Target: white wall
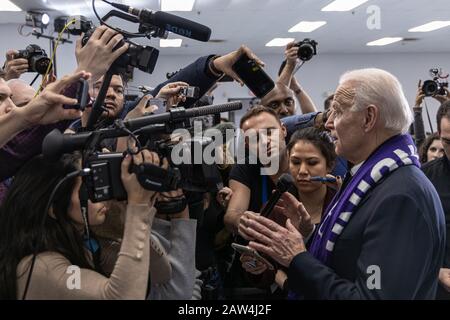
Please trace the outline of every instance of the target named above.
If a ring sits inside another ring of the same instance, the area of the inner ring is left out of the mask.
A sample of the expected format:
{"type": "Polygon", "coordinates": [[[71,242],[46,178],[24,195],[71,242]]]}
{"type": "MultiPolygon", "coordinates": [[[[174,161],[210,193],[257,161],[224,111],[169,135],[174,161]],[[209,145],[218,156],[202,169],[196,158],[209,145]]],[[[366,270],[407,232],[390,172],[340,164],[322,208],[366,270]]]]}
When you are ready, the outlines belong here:
{"type": "MultiPolygon", "coordinates": [[[[407,98],[412,107],[419,79],[426,80],[430,78],[428,72],[431,67],[439,66],[450,72],[450,54],[442,53],[405,53],[365,54],[324,54],[320,54],[304,65],[297,73],[297,78],[321,110],[324,98],[335,89],[340,75],[347,70],[366,67],[376,67],[385,69],[397,76],[402,84],[407,98]]],[[[154,73],[150,76],[136,69],[132,85],[145,85],[154,86],[165,80],[166,72],[173,72],[195,60],[198,56],[183,56],[168,55],[160,57],[154,73]]],[[[0,25],[0,52],[6,52],[7,48],[24,49],[27,44],[34,43],[49,51],[49,41],[45,39],[37,40],[34,36],[25,37],[19,36],[16,25],[0,25]]],[[[59,76],[69,72],[75,68],[74,44],[61,44],[57,51],[57,67],[59,76]]],[[[215,92],[215,102],[219,103],[227,101],[228,98],[252,96],[246,87],[241,88],[236,83],[223,83],[215,92]]],[[[280,55],[261,55],[260,57],[267,65],[266,69],[271,76],[275,77],[282,59],[282,48],[280,48],[280,55]]],[[[435,115],[439,104],[434,100],[427,97],[427,103],[429,108],[434,130],[436,130],[435,115]]],[[[23,79],[31,82],[32,75],[26,74],[23,79]]],[[[428,131],[430,129],[425,116],[425,124],[428,131]]],[[[0,59],[1,64],[4,59],[0,59]]]]}

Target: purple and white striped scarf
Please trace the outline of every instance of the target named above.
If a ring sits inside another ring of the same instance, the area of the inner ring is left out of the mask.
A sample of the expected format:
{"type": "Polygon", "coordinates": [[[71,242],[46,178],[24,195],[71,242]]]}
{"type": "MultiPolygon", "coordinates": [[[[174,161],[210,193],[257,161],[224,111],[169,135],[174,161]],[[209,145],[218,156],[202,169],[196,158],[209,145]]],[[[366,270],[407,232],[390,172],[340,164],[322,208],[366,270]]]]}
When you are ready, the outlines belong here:
{"type": "Polygon", "coordinates": [[[389,139],[380,146],[363,164],[358,170],[344,190],[335,196],[326,211],[327,213],[314,236],[309,251],[312,255],[325,264],[329,264],[329,259],[334,248],[335,242],[349,221],[353,213],[364,196],[382,179],[400,167],[410,165],[420,166],[415,145],[410,135],[398,135],[389,139]]]}

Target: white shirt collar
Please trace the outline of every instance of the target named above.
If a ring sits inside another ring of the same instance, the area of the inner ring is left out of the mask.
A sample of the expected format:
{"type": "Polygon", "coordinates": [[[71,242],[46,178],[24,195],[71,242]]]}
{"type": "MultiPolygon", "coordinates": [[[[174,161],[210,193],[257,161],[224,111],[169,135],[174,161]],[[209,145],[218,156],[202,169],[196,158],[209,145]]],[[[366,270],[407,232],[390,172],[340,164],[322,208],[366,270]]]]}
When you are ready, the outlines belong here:
{"type": "Polygon", "coordinates": [[[365,161],[363,161],[358,164],[353,166],[350,170],[351,177],[352,176],[354,176],[357,172],[361,166],[362,166],[365,161]]]}

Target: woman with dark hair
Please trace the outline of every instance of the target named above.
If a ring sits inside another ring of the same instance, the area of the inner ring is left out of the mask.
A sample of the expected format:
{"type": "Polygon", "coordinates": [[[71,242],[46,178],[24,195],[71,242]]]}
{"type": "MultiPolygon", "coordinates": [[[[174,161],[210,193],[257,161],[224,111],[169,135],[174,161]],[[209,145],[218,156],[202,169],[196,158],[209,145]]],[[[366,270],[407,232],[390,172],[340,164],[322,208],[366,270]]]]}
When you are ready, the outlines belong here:
{"type": "Polygon", "coordinates": [[[444,149],[438,133],[433,133],[427,137],[419,149],[419,159],[422,165],[433,160],[441,157],[444,156],[444,149]]]}
{"type": "MultiPolygon", "coordinates": [[[[336,183],[311,181],[311,177],[320,177],[335,178],[330,175],[336,160],[336,155],[334,150],[334,146],[326,132],[320,130],[313,127],[298,130],[293,134],[287,146],[287,150],[289,159],[289,169],[290,173],[294,179],[296,188],[290,193],[286,192],[282,196],[274,210],[275,211],[286,218],[290,218],[293,223],[305,237],[311,234],[315,225],[319,224],[326,209],[337,191],[336,189],[341,185],[341,181],[340,177],[336,177],[336,183]],[[295,199],[301,200],[301,209],[291,204],[296,203],[295,199]],[[299,211],[303,213],[299,216],[299,211]]],[[[260,261],[256,261],[252,256],[243,253],[241,260],[244,269],[253,274],[261,274],[267,270],[267,266],[260,261]]],[[[286,273],[279,268],[271,280],[276,282],[279,287],[283,288],[287,278],[286,273]]],[[[284,221],[276,221],[284,225],[284,221]]],[[[266,274],[264,278],[269,278],[266,274]]]]}
{"type": "MultiPolygon", "coordinates": [[[[132,159],[128,154],[122,162],[122,181],[128,195],[125,223],[126,227],[119,255],[113,271],[109,278],[104,276],[99,263],[97,243],[89,237],[89,227],[103,223],[107,209],[105,202],[93,203],[87,200],[87,214],[83,214],[79,197],[85,192],[80,178],[77,174],[80,169],[80,158],[75,156],[66,156],[57,162],[51,163],[39,156],[29,161],[16,175],[0,211],[0,299],[145,299],[148,281],[150,258],[150,232],[155,212],[153,206],[155,192],[143,189],[137,180],[135,175],[128,172],[132,159]],[[57,190],[51,198],[52,191],[57,190]],[[52,197],[51,205],[47,204],[52,197]]],[[[157,155],[145,150],[132,158],[135,165],[144,162],[159,165],[159,159],[157,155]]]]}

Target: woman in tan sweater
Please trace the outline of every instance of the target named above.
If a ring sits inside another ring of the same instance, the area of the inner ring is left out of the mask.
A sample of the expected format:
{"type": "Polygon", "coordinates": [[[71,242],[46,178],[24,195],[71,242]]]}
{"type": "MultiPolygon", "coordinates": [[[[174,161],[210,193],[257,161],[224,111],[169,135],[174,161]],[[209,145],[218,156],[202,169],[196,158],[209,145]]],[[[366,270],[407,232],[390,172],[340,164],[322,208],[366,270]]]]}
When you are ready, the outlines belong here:
{"type": "MultiPolygon", "coordinates": [[[[39,156],[30,161],[16,176],[0,211],[0,299],[145,299],[148,281],[150,258],[150,232],[155,212],[153,207],[155,192],[142,189],[135,175],[127,172],[132,159],[127,155],[122,164],[122,181],[128,195],[125,223],[125,231],[118,258],[113,271],[109,278],[103,275],[97,256],[98,250],[84,243],[86,239],[85,226],[82,217],[79,196],[81,177],[68,178],[59,188],[53,199],[49,212],[45,210],[52,191],[58,182],[70,173],[79,170],[79,159],[71,156],[54,163],[50,163],[39,156]],[[29,283],[25,298],[24,293],[29,278],[29,283]]],[[[108,209],[105,203],[92,203],[88,201],[88,217],[90,225],[102,224],[108,209]]],[[[133,156],[133,161],[138,164],[143,161],[159,165],[158,155],[145,150],[140,154],[133,156]]]]}

